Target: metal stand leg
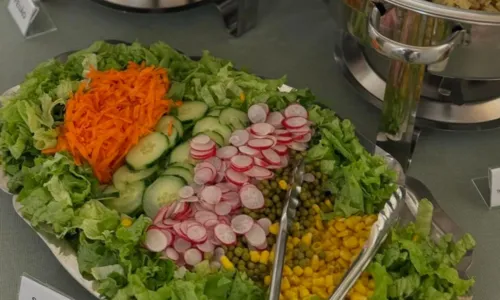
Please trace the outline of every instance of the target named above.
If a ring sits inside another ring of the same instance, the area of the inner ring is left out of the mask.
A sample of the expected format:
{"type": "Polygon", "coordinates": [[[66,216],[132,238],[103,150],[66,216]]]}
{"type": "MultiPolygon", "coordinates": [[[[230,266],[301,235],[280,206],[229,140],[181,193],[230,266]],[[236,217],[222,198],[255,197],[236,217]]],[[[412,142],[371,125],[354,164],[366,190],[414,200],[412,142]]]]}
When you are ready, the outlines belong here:
{"type": "Polygon", "coordinates": [[[257,22],[258,8],[258,0],[214,0],[215,3],[222,15],[227,28],[230,34],[236,37],[238,37],[242,35],[251,29],[255,26],[257,22]]]}

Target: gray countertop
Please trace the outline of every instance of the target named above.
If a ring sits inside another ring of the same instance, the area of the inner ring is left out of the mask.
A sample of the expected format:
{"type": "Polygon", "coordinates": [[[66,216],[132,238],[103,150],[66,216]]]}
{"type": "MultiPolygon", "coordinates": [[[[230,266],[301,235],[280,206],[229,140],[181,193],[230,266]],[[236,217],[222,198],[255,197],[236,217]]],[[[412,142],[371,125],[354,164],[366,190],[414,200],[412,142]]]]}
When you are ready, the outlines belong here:
{"type": "MultiPolygon", "coordinates": [[[[29,40],[23,38],[4,7],[0,8],[0,66],[4,71],[0,72],[0,91],[6,90],[22,81],[24,75],[39,63],[62,52],[85,47],[96,40],[105,39],[137,40],[144,43],[162,40],[188,54],[197,55],[205,48],[218,56],[233,60],[239,66],[245,66],[255,73],[270,77],[277,77],[288,73],[289,84],[298,87],[310,87],[317,95],[319,100],[335,110],[343,117],[350,118],[364,135],[374,139],[379,113],[376,109],[367,104],[355,90],[347,83],[333,59],[333,50],[338,34],[335,23],[320,0],[303,1],[299,0],[267,0],[261,11],[258,27],[237,40],[227,35],[216,7],[206,6],[169,15],[152,15],[130,14],[114,11],[85,0],[52,0],[45,3],[59,30],[55,32],[29,40]]],[[[500,292],[500,260],[496,257],[500,247],[500,210],[487,210],[471,182],[471,178],[486,176],[488,167],[500,164],[500,129],[483,132],[447,132],[427,130],[422,134],[416,150],[410,174],[424,182],[434,194],[441,206],[462,228],[475,236],[478,244],[469,274],[476,276],[475,299],[497,299],[500,292]]],[[[9,195],[0,193],[0,300],[16,299],[20,276],[25,272],[79,300],[92,299],[90,295],[72,279],[58,263],[34,232],[14,213],[9,195]]]]}

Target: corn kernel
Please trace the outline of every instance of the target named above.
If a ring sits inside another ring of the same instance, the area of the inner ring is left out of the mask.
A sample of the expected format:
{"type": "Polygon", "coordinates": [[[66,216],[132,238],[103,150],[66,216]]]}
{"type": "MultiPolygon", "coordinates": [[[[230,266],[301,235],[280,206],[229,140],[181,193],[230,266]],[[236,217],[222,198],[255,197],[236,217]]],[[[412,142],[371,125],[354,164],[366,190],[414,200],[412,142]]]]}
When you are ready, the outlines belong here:
{"type": "Polygon", "coordinates": [[[334,252],[332,251],[325,251],[325,260],[328,262],[330,262],[334,260],[335,259],[334,252]]]}
{"type": "Polygon", "coordinates": [[[333,206],[330,200],[328,199],[324,201],[324,202],[328,208],[331,208],[329,209],[333,208],[333,206]]]}
{"type": "Polygon", "coordinates": [[[293,273],[298,276],[301,276],[304,272],[304,270],[299,266],[295,266],[293,269],[293,273]]]}
{"type": "Polygon", "coordinates": [[[350,299],[353,300],[368,300],[368,298],[367,297],[356,292],[353,292],[351,295],[350,299]]]}
{"type": "Polygon", "coordinates": [[[332,295],[334,291],[335,287],[333,286],[328,286],[327,289],[327,293],[330,295],[332,295]]]}
{"type": "Polygon", "coordinates": [[[327,222],[327,226],[329,227],[333,227],[335,223],[335,220],[331,220],[327,222]]]}
{"type": "Polygon", "coordinates": [[[264,264],[268,264],[270,254],[269,251],[265,250],[260,253],[260,263],[264,264]]]}
{"type": "Polygon", "coordinates": [[[325,279],[323,277],[319,277],[317,278],[313,278],[312,282],[313,284],[313,286],[320,287],[324,287],[325,285],[325,279]]]}
{"type": "Polygon", "coordinates": [[[354,230],[355,232],[359,232],[363,230],[364,228],[365,230],[365,224],[362,222],[357,223],[354,227],[354,230]]]}
{"type": "Polygon", "coordinates": [[[321,210],[317,204],[313,204],[312,207],[312,208],[318,215],[321,211],[321,210]]]}
{"type": "Polygon", "coordinates": [[[285,190],[289,189],[288,188],[288,185],[286,181],[285,180],[281,180],[280,179],[279,184],[280,189],[285,190]]]}
{"type": "Polygon", "coordinates": [[[347,269],[349,267],[350,263],[342,259],[340,259],[337,261],[342,268],[347,269]]]}
{"type": "Polygon", "coordinates": [[[310,233],[308,233],[303,236],[301,241],[304,245],[309,246],[311,245],[312,237],[312,233],[308,232],[310,233]]]}
{"type": "Polygon", "coordinates": [[[284,292],[284,296],[288,299],[290,300],[295,298],[293,297],[297,298],[296,292],[295,294],[292,290],[288,290],[284,292]]]}
{"type": "Polygon", "coordinates": [[[277,235],[279,231],[280,226],[279,223],[275,223],[269,226],[269,232],[275,235],[277,235]]]}
{"type": "Polygon", "coordinates": [[[333,286],[334,284],[334,282],[333,275],[328,275],[326,276],[325,277],[325,284],[328,288],[328,286],[333,286]]]}
{"type": "Polygon", "coordinates": [[[350,260],[352,256],[352,254],[347,250],[342,249],[340,252],[340,257],[346,261],[350,261],[350,260]]]}
{"type": "Polygon", "coordinates": [[[342,275],[343,277],[342,273],[335,273],[333,274],[332,274],[334,282],[334,285],[338,285],[342,279],[342,275]]]}
{"type": "Polygon", "coordinates": [[[339,238],[335,237],[334,237],[330,239],[330,241],[334,247],[335,248],[339,247],[341,242],[339,238]]]}
{"type": "Polygon", "coordinates": [[[367,293],[367,295],[366,295],[368,298],[369,299],[373,296],[374,292],[370,290],[368,290],[367,293]]]}
{"type": "Polygon", "coordinates": [[[312,276],[313,272],[313,269],[310,267],[305,267],[304,270],[304,275],[309,277],[312,276]]]}
{"type": "Polygon", "coordinates": [[[322,231],[323,229],[324,231],[323,221],[322,223],[321,219],[317,219],[315,223],[315,225],[317,229],[322,231]]]}
{"type": "Polygon", "coordinates": [[[375,281],[372,279],[370,279],[368,283],[368,288],[372,290],[375,289],[375,281]]]}
{"type": "Polygon", "coordinates": [[[242,91],[239,96],[241,102],[244,102],[246,97],[245,96],[245,95],[242,91]]]}
{"type": "Polygon", "coordinates": [[[312,259],[311,260],[311,264],[312,270],[316,271],[319,267],[319,259],[318,255],[313,255],[312,259]]]}
{"type": "Polygon", "coordinates": [[[279,300],[286,300],[283,294],[280,293],[279,300]]]}
{"type": "Polygon", "coordinates": [[[260,253],[257,251],[250,251],[250,260],[255,263],[256,263],[260,261],[260,253]]]}
{"type": "Polygon", "coordinates": [[[322,246],[320,242],[316,242],[312,244],[311,248],[314,252],[318,252],[322,250],[323,247],[322,246]]]}
{"type": "Polygon", "coordinates": [[[222,256],[220,259],[220,261],[222,265],[224,268],[225,269],[229,271],[234,271],[235,268],[234,267],[233,263],[229,260],[227,256],[222,256]]]}
{"type": "Polygon", "coordinates": [[[351,234],[350,230],[346,229],[346,230],[339,232],[337,235],[338,238],[343,238],[349,236],[351,234]]]}
{"type": "Polygon", "coordinates": [[[271,251],[269,256],[269,260],[272,261],[274,261],[275,256],[275,252],[273,251],[271,251]]]}
{"type": "Polygon", "coordinates": [[[308,289],[310,289],[312,286],[312,280],[310,279],[306,279],[304,280],[303,281],[303,286],[307,288],[308,289]]]}
{"type": "Polygon", "coordinates": [[[361,247],[363,247],[366,242],[366,239],[364,238],[360,238],[359,237],[358,242],[361,247]]]}
{"type": "Polygon", "coordinates": [[[290,289],[291,286],[289,281],[287,277],[283,277],[282,280],[281,285],[281,289],[285,291],[289,289],[290,289]]]}
{"type": "Polygon", "coordinates": [[[358,281],[357,281],[354,286],[354,290],[360,294],[362,295],[366,295],[367,291],[366,287],[364,286],[362,282],[358,281]]]}
{"type": "Polygon", "coordinates": [[[283,268],[283,275],[287,276],[291,276],[293,273],[292,269],[287,265],[286,264],[283,268]]]}
{"type": "Polygon", "coordinates": [[[290,278],[290,283],[293,285],[299,285],[301,282],[300,278],[298,276],[294,275],[293,274],[290,278]]]}
{"type": "Polygon", "coordinates": [[[332,251],[333,253],[334,258],[336,258],[340,257],[340,251],[339,249],[335,249],[332,251]]]}
{"type": "Polygon", "coordinates": [[[312,292],[321,298],[325,299],[329,296],[324,289],[317,287],[313,287],[312,290],[312,292]]]}
{"type": "Polygon", "coordinates": [[[267,286],[269,286],[271,282],[271,277],[270,275],[266,275],[264,278],[264,284],[267,286]]]}
{"type": "Polygon", "coordinates": [[[130,227],[133,223],[132,219],[130,217],[124,216],[121,219],[121,225],[126,228],[130,227]]]}
{"type": "Polygon", "coordinates": [[[375,215],[370,215],[366,217],[365,216],[364,220],[363,220],[366,225],[369,226],[376,222],[377,218],[377,216],[375,215]]]}
{"type": "Polygon", "coordinates": [[[301,239],[297,237],[293,237],[292,239],[292,243],[295,247],[296,246],[300,243],[301,239]]]}
{"type": "Polygon", "coordinates": [[[310,296],[309,290],[307,288],[303,287],[299,288],[299,294],[301,298],[305,298],[309,296],[310,296]]]}
{"type": "Polygon", "coordinates": [[[344,247],[348,248],[349,249],[353,249],[359,246],[358,241],[356,237],[354,236],[352,236],[345,239],[344,239],[343,243],[344,247]]]}
{"type": "Polygon", "coordinates": [[[335,228],[338,232],[342,232],[342,231],[346,230],[347,227],[346,226],[343,222],[337,221],[335,224],[335,228]]]}

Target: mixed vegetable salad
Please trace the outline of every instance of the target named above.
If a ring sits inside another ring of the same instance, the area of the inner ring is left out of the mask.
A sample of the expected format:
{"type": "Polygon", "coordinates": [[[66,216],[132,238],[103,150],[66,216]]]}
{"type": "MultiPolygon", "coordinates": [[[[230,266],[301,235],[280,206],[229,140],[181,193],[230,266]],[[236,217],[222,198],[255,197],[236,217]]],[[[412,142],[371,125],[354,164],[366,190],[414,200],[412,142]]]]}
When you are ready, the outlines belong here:
{"type": "MultiPolygon", "coordinates": [[[[8,190],[18,195],[22,213],[34,227],[66,240],[75,248],[81,275],[94,281],[103,299],[174,300],[209,299],[264,299],[269,285],[279,221],[295,163],[306,162],[298,212],[287,243],[281,290],[281,299],[327,299],[362,248],[381,208],[395,190],[395,175],[380,157],[369,154],[361,145],[350,122],[338,118],[333,111],[315,105],[309,90],[282,89],[286,79],[267,80],[233,68],[231,63],[206,53],[196,62],[162,43],[156,43],[148,47],[135,43],[131,45],[96,42],[87,49],[72,54],[66,62],[51,60],[42,64],[29,74],[15,95],[3,98],[0,113],[0,151],[3,170],[9,175],[8,190]]],[[[437,241],[430,239],[432,205],[423,199],[415,224],[395,228],[375,259],[348,295],[348,299],[453,299],[467,294],[474,281],[460,278],[455,267],[468,250],[476,245],[470,234],[455,242],[448,235],[437,241]]]]}

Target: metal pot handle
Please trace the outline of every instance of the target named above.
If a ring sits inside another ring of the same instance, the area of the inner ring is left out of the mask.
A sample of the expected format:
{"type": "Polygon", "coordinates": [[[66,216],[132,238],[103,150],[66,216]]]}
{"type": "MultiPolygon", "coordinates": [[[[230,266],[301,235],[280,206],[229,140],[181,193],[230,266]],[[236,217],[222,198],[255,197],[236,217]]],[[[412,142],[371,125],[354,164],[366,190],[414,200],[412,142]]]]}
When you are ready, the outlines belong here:
{"type": "Polygon", "coordinates": [[[454,32],[450,37],[438,45],[421,47],[423,46],[414,46],[401,43],[393,40],[385,36],[377,30],[377,28],[380,22],[380,13],[377,7],[375,6],[370,14],[368,24],[368,34],[370,38],[371,46],[380,53],[390,58],[413,64],[425,64],[423,65],[433,64],[445,60],[453,49],[457,46],[463,43],[466,31],[462,29],[454,32]]]}

